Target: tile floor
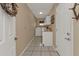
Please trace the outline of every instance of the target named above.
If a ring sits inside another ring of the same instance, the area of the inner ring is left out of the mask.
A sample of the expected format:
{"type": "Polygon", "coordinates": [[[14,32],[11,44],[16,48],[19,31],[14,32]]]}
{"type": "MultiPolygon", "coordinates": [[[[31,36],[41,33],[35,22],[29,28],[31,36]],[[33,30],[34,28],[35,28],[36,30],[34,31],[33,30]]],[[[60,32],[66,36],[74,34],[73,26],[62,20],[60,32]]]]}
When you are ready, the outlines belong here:
{"type": "Polygon", "coordinates": [[[23,56],[58,56],[56,52],[53,48],[54,47],[46,47],[40,46],[40,45],[42,38],[40,37],[35,37],[31,44],[28,48],[24,53],[23,56]]]}

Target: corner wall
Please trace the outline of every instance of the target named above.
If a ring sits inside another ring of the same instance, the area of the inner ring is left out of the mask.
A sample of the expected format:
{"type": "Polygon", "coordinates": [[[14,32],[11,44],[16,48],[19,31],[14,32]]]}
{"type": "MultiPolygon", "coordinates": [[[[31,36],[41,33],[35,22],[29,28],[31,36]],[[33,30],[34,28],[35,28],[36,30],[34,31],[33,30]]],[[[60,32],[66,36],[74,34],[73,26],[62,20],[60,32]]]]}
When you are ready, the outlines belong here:
{"type": "Polygon", "coordinates": [[[34,32],[35,24],[35,19],[31,11],[26,4],[22,3],[24,4],[19,3],[21,4],[18,4],[19,9],[18,7],[18,13],[16,17],[16,36],[18,40],[16,40],[16,52],[18,56],[20,53],[21,53],[28,43],[28,41],[29,43],[31,39],[32,40],[34,32]]]}
{"type": "MultiPolygon", "coordinates": [[[[74,54],[75,56],[79,56],[79,21],[74,21],[74,54]]],[[[74,18],[74,20],[75,20],[75,19],[74,18]]]]}

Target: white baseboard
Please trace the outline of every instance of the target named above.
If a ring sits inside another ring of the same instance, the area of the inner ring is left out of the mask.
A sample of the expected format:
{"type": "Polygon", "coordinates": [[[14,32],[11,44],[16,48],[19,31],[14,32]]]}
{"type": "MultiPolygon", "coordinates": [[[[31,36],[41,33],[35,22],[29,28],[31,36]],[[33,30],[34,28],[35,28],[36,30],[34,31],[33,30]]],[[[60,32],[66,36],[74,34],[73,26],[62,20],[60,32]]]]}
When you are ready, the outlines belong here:
{"type": "Polygon", "coordinates": [[[26,46],[22,52],[21,52],[19,56],[22,56],[27,49],[30,45],[34,38],[31,40],[30,41],[26,46]]]}
{"type": "Polygon", "coordinates": [[[57,48],[55,48],[55,50],[60,57],[60,54],[57,48]]]}

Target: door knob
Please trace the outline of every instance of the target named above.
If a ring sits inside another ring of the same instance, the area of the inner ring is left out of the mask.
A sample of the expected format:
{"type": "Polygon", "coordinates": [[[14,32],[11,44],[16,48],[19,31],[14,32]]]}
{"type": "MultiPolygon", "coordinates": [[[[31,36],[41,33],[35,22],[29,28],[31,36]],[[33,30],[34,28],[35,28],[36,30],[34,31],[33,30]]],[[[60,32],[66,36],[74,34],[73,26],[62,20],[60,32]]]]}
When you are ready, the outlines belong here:
{"type": "Polygon", "coordinates": [[[15,37],[15,41],[16,40],[19,38],[15,37]]]}

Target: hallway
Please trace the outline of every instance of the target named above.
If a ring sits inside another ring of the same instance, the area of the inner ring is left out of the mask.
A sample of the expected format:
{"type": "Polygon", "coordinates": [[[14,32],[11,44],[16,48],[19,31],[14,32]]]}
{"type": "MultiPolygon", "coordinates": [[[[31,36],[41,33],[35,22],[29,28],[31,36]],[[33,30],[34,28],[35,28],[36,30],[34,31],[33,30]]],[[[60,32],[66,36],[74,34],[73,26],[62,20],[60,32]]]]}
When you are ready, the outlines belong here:
{"type": "MultiPolygon", "coordinates": [[[[74,11],[69,9],[72,7],[73,8],[76,6],[74,5],[79,5],[79,4],[75,3],[76,4],[71,3],[67,4],[63,3],[44,3],[46,4],[42,3],[13,3],[15,4],[11,3],[12,4],[8,3],[9,4],[5,3],[6,4],[2,3],[0,7],[0,28],[1,26],[0,31],[0,56],[60,56],[58,55],[63,56],[70,56],[79,55],[79,45],[78,47],[79,43],[79,23],[76,22],[79,18],[77,14],[78,19],[75,20],[73,19],[74,15],[74,11]],[[12,16],[13,14],[13,12],[11,16],[10,14],[5,11],[7,10],[3,8],[4,4],[6,8],[8,8],[7,5],[9,6],[10,5],[16,5],[19,7],[17,8],[16,6],[17,15],[12,16]]],[[[79,11],[75,11],[78,12],[79,12],[79,11]]]]}
{"type": "Polygon", "coordinates": [[[35,37],[34,39],[28,48],[24,53],[23,56],[58,56],[53,47],[44,47],[40,46],[41,40],[43,38],[39,37],[35,37]]]}

